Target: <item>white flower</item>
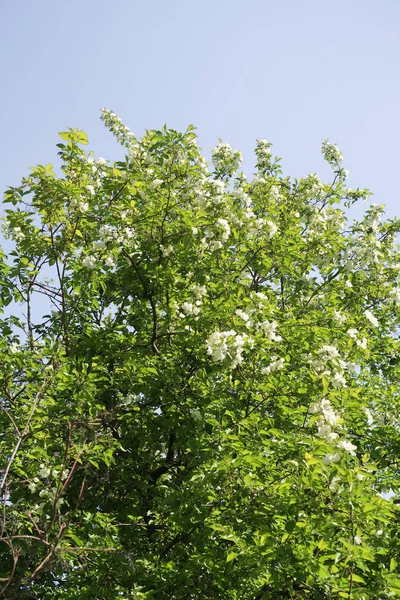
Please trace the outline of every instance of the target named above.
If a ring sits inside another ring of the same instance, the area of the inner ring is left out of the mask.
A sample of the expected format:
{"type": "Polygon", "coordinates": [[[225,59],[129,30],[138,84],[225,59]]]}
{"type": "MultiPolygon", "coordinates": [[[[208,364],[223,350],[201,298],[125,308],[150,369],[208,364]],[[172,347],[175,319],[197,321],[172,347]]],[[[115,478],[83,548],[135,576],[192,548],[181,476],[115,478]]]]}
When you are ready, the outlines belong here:
{"type": "Polygon", "coordinates": [[[363,337],[362,340],[359,340],[359,338],[356,342],[357,346],[358,346],[363,349],[367,349],[367,344],[368,342],[366,337],[363,337]]]}
{"type": "Polygon", "coordinates": [[[366,310],[365,309],[364,314],[369,321],[374,327],[378,327],[379,326],[379,322],[377,318],[368,310],[366,310]]]}
{"type": "Polygon", "coordinates": [[[276,224],[269,220],[266,224],[268,225],[270,231],[269,232],[270,237],[272,237],[277,233],[278,229],[278,228],[276,225],[276,224]]]}
{"type": "Polygon", "coordinates": [[[221,362],[227,357],[232,359],[231,368],[235,368],[243,359],[242,355],[245,344],[252,346],[252,340],[245,334],[239,335],[233,330],[228,331],[214,332],[206,341],[208,355],[211,355],[214,362],[221,362]]]}
{"type": "Polygon", "coordinates": [[[168,257],[173,251],[173,246],[169,244],[169,245],[165,247],[162,245],[160,245],[160,247],[162,254],[164,257],[168,257]]]}
{"type": "Polygon", "coordinates": [[[11,232],[16,241],[20,241],[24,239],[25,238],[25,234],[22,232],[21,228],[17,226],[11,229],[11,232]]]}
{"type": "Polygon", "coordinates": [[[194,227],[192,227],[192,233],[193,235],[197,235],[198,233],[198,228],[194,227]]]}
{"type": "Polygon", "coordinates": [[[318,428],[317,436],[323,438],[328,443],[333,443],[334,440],[338,438],[338,434],[332,431],[331,427],[328,425],[320,425],[318,428]]]}
{"type": "Polygon", "coordinates": [[[223,241],[227,241],[229,237],[231,230],[228,221],[225,219],[220,218],[217,222],[221,227],[223,231],[222,234],[221,238],[223,241]]]}
{"type": "Polygon", "coordinates": [[[214,148],[212,152],[212,161],[214,166],[216,170],[227,173],[231,175],[239,168],[242,161],[242,157],[241,153],[237,151],[233,151],[232,147],[228,144],[222,142],[214,148]]]}
{"type": "Polygon", "coordinates": [[[343,373],[337,372],[339,373],[335,373],[335,374],[331,380],[331,383],[334,388],[337,389],[341,387],[346,387],[346,380],[344,377],[343,373]]]}
{"type": "Polygon", "coordinates": [[[369,408],[368,407],[364,407],[363,410],[367,417],[367,423],[370,427],[373,423],[373,417],[371,412],[369,408]]]}
{"type": "MultiPolygon", "coordinates": [[[[324,457],[323,462],[326,465],[328,465],[339,462],[341,457],[339,453],[335,453],[333,454],[328,454],[324,457]]],[[[334,483],[332,480],[332,484],[334,488],[334,483]]],[[[336,490],[331,490],[334,491],[336,490]]]]}
{"type": "Polygon", "coordinates": [[[272,187],[271,185],[270,193],[269,191],[271,198],[272,198],[276,201],[278,201],[282,199],[282,197],[280,193],[280,190],[278,186],[273,185],[272,187]]]}
{"type": "MultiPolygon", "coordinates": [[[[192,291],[196,299],[200,300],[207,294],[207,290],[205,286],[198,285],[194,285],[192,289],[192,291]]],[[[189,274],[187,274],[187,277],[189,277],[189,274]]]]}
{"type": "Polygon", "coordinates": [[[332,360],[340,355],[336,347],[331,345],[323,345],[319,353],[324,354],[327,359],[328,360],[332,360]]]}
{"type": "Polygon", "coordinates": [[[384,530],[380,529],[376,531],[376,536],[380,536],[383,535],[383,531],[384,530]]]}
{"type": "Polygon", "coordinates": [[[312,414],[316,414],[316,413],[320,412],[321,409],[320,404],[319,404],[315,402],[311,404],[309,408],[309,412],[312,414]]]}
{"type": "Polygon", "coordinates": [[[354,544],[356,545],[360,545],[362,544],[362,540],[360,536],[356,535],[354,538],[354,544]]]}
{"type": "Polygon", "coordinates": [[[346,321],[347,317],[341,313],[335,310],[333,316],[334,321],[338,324],[341,325],[346,321]]]}
{"type": "Polygon", "coordinates": [[[196,421],[198,421],[202,420],[202,415],[200,411],[198,410],[192,410],[190,414],[192,418],[196,421]]]}
{"type": "Polygon", "coordinates": [[[322,145],[322,152],[325,159],[331,166],[337,166],[343,160],[343,156],[339,149],[339,148],[336,144],[332,144],[327,140],[325,140],[322,145]]]}
{"type": "Polygon", "coordinates": [[[9,347],[9,351],[14,354],[18,352],[19,352],[20,348],[19,344],[17,343],[12,343],[9,347]]]}
{"type": "Polygon", "coordinates": [[[394,301],[398,304],[400,304],[400,288],[395,288],[390,291],[390,295],[394,301]]]}
{"type": "MultiPolygon", "coordinates": [[[[329,486],[329,488],[332,492],[336,492],[338,488],[340,482],[340,478],[338,477],[333,477],[331,482],[329,486]]],[[[337,456],[335,455],[327,455],[324,460],[325,463],[326,464],[330,464],[333,462],[339,462],[337,461],[333,461],[326,457],[337,456]],[[327,461],[326,463],[325,461],[326,459],[327,461]]],[[[339,455],[339,459],[340,461],[340,457],[339,455]]]]}
{"type": "Polygon", "coordinates": [[[282,369],[285,361],[284,357],[277,360],[276,361],[277,357],[273,356],[271,357],[272,361],[268,366],[263,368],[261,372],[264,374],[268,375],[272,372],[278,371],[282,369]]]}
{"type": "Polygon", "coordinates": [[[223,246],[222,242],[218,240],[210,242],[209,246],[210,250],[217,250],[222,248],[223,246]]]}
{"type": "Polygon", "coordinates": [[[235,314],[239,317],[245,322],[247,327],[251,326],[252,322],[251,318],[250,317],[245,311],[238,309],[235,312],[235,314]]]}
{"type": "Polygon", "coordinates": [[[350,280],[346,280],[345,285],[348,288],[353,288],[353,286],[350,280]]]}
{"type": "Polygon", "coordinates": [[[105,165],[107,164],[107,160],[102,157],[99,157],[96,162],[97,162],[98,165],[105,165]]]}
{"type": "Polygon", "coordinates": [[[259,323],[259,328],[263,331],[269,341],[281,341],[282,337],[276,334],[277,323],[274,321],[272,322],[266,321],[259,323]]]}
{"type": "Polygon", "coordinates": [[[153,189],[154,189],[159,186],[163,183],[163,180],[159,179],[156,178],[150,182],[150,188],[153,189]]]}
{"type": "Polygon", "coordinates": [[[353,444],[350,442],[346,440],[342,440],[338,442],[337,447],[349,452],[350,454],[354,456],[355,454],[355,450],[357,450],[357,447],[353,444]]]}
{"type": "Polygon", "coordinates": [[[87,257],[86,255],[82,261],[82,263],[83,267],[87,268],[92,269],[95,267],[96,263],[96,259],[92,256],[88,255],[87,257]]]}
{"type": "Polygon", "coordinates": [[[188,302],[184,302],[182,305],[182,310],[185,316],[186,315],[198,315],[200,311],[199,307],[193,304],[188,302]]]}
{"type": "Polygon", "coordinates": [[[356,339],[358,333],[357,329],[349,329],[347,332],[347,333],[351,338],[356,339]]]}
{"type": "Polygon", "coordinates": [[[115,265],[115,263],[112,257],[110,257],[110,256],[106,258],[104,262],[105,262],[106,265],[110,267],[114,267],[115,265]]]}
{"type": "Polygon", "coordinates": [[[96,192],[95,193],[95,189],[93,185],[87,185],[86,187],[90,194],[94,196],[96,192]]]}
{"type": "Polygon", "coordinates": [[[39,477],[44,478],[48,477],[50,475],[51,471],[51,469],[42,464],[41,463],[38,473],[39,477]]]}

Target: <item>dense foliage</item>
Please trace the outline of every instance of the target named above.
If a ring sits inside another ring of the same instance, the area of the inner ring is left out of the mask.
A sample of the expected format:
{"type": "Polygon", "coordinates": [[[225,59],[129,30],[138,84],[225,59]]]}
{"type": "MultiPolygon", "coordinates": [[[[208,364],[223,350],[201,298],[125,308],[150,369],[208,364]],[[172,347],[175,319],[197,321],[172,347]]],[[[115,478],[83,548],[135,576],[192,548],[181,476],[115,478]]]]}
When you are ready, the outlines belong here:
{"type": "Polygon", "coordinates": [[[213,151],[211,169],[199,152],[193,127],[182,134],[172,130],[150,131],[139,141],[111,111],[102,110],[103,121],[126,150],[126,159],[113,163],[84,151],[87,135],[75,129],[63,133],[58,147],[62,163],[60,175],[49,165],[36,167],[20,186],[7,190],[3,231],[13,249],[0,257],[0,298],[4,316],[0,321],[0,446],[1,490],[0,597],[12,599],[229,599],[326,598],[383,599],[400,596],[398,507],[400,436],[399,357],[398,331],[400,315],[398,220],[382,221],[383,207],[371,204],[360,221],[349,222],[346,210],[357,200],[369,198],[368,190],[347,188],[340,150],[326,140],[321,149],[333,172],[331,183],[323,184],[315,174],[296,181],[283,176],[267,140],[256,141],[257,172],[251,182],[240,172],[241,154],[222,142],[213,151]]]}

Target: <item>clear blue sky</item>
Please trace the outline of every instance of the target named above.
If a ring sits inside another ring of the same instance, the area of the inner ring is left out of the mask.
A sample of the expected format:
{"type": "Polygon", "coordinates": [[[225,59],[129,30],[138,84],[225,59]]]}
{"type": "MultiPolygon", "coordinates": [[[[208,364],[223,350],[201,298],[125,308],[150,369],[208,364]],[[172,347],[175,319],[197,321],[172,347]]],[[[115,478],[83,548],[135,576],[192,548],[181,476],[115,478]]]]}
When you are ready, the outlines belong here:
{"type": "Polygon", "coordinates": [[[339,144],[351,175],[349,186],[369,187],[375,195],[372,201],[386,204],[388,214],[400,213],[398,183],[400,124],[400,2],[396,0],[274,0],[201,0],[134,0],[2,1],[0,11],[1,94],[0,99],[0,190],[18,184],[30,165],[57,161],[57,133],[69,126],[85,129],[95,153],[110,159],[119,157],[117,146],[98,118],[101,106],[112,108],[137,135],[163,124],[182,130],[191,122],[198,127],[200,144],[207,156],[219,137],[244,153],[246,171],[251,171],[255,139],[262,136],[272,141],[287,174],[300,177],[310,172],[328,175],[320,154],[321,141],[327,137],[339,144]]]}

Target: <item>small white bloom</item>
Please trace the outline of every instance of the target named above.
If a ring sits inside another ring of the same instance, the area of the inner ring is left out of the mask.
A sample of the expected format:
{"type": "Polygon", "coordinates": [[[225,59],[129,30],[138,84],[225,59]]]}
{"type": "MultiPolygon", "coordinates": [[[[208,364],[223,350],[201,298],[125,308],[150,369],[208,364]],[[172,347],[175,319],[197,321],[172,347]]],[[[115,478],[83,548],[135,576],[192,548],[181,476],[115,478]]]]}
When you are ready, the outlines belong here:
{"type": "Polygon", "coordinates": [[[356,342],[357,346],[358,346],[363,349],[367,349],[367,344],[368,342],[366,337],[363,337],[362,340],[359,340],[359,338],[356,342]]]}
{"type": "Polygon", "coordinates": [[[92,256],[88,255],[87,257],[86,255],[82,261],[82,263],[83,267],[91,269],[94,269],[96,265],[96,259],[92,256]]]}
{"type": "MultiPolygon", "coordinates": [[[[339,462],[341,457],[339,453],[335,453],[333,454],[328,454],[324,457],[323,462],[326,465],[328,465],[339,462]]],[[[332,480],[332,483],[334,486],[333,482],[332,480]]]]}
{"type": "Polygon", "coordinates": [[[217,222],[223,230],[221,238],[223,241],[227,241],[229,237],[231,230],[228,221],[225,219],[220,218],[217,222]]]}
{"type": "Polygon", "coordinates": [[[377,327],[379,326],[379,322],[377,318],[373,315],[371,311],[365,309],[364,314],[368,320],[373,326],[373,327],[377,327]]]}
{"type": "Polygon", "coordinates": [[[347,333],[351,338],[356,339],[358,334],[358,333],[357,329],[349,329],[347,332],[347,333]]]}
{"type": "Polygon", "coordinates": [[[51,469],[42,464],[41,466],[40,464],[40,468],[38,472],[39,477],[44,478],[48,477],[50,475],[51,471],[51,469]]]}
{"type": "Polygon", "coordinates": [[[114,267],[115,265],[115,263],[112,257],[108,256],[105,260],[105,264],[109,267],[114,267]]]}
{"type": "Polygon", "coordinates": [[[192,418],[196,421],[198,421],[202,420],[202,416],[200,411],[198,410],[192,410],[190,414],[192,418]]]}
{"type": "Polygon", "coordinates": [[[173,251],[173,246],[169,244],[169,245],[165,247],[162,245],[160,245],[161,250],[162,254],[164,257],[168,257],[173,251]]]}
{"type": "Polygon", "coordinates": [[[335,373],[335,374],[331,380],[331,383],[334,388],[337,389],[341,387],[346,387],[346,380],[343,374],[344,373],[337,372],[339,373],[335,373]]]}
{"type": "Polygon", "coordinates": [[[362,544],[362,540],[360,536],[356,535],[354,538],[354,544],[356,545],[360,545],[362,544]]]}
{"type": "Polygon", "coordinates": [[[369,408],[368,407],[364,407],[363,410],[367,417],[367,423],[370,427],[373,423],[373,417],[371,412],[369,408]]]}
{"type": "Polygon", "coordinates": [[[249,315],[245,311],[238,309],[235,312],[235,314],[239,317],[245,322],[247,327],[249,327],[251,324],[251,319],[249,315]]]}
{"type": "Polygon", "coordinates": [[[278,228],[276,225],[276,224],[269,220],[266,224],[268,225],[270,232],[269,230],[269,235],[272,237],[277,233],[278,229],[278,228]]]}
{"type": "Polygon", "coordinates": [[[266,321],[259,323],[259,328],[263,331],[269,341],[281,341],[282,337],[276,334],[277,324],[274,320],[273,322],[266,321]]]}
{"type": "Polygon", "coordinates": [[[105,158],[101,157],[99,157],[96,162],[97,162],[98,165],[105,165],[107,164],[107,160],[105,158]]]}
{"type": "Polygon", "coordinates": [[[353,444],[350,442],[346,440],[343,440],[338,442],[337,447],[349,452],[350,454],[354,456],[355,454],[355,450],[357,450],[357,447],[353,444]]]}
{"type": "Polygon", "coordinates": [[[335,310],[333,316],[334,321],[338,324],[341,325],[346,321],[347,317],[338,311],[335,310]]]}

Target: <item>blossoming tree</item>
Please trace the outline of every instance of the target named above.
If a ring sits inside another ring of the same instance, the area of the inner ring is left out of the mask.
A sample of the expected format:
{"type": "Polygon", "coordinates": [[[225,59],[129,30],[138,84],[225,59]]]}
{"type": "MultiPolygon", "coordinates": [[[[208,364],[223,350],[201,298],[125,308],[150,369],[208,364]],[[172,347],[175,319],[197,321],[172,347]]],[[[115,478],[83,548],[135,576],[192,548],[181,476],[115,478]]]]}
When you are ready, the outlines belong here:
{"type": "Polygon", "coordinates": [[[50,165],[37,166],[19,187],[7,190],[3,231],[13,249],[1,255],[0,426],[1,495],[0,598],[164,599],[391,598],[400,596],[397,492],[399,488],[400,422],[398,326],[400,321],[399,252],[396,243],[400,220],[382,221],[383,206],[371,205],[361,220],[350,222],[345,211],[359,199],[368,199],[368,190],[348,189],[339,148],[325,141],[321,150],[333,171],[331,183],[323,183],[315,174],[295,181],[283,176],[267,140],[256,141],[257,172],[250,182],[240,171],[241,154],[222,142],[213,150],[211,167],[200,154],[192,127],[182,134],[165,128],[137,139],[114,113],[103,109],[102,120],[126,150],[126,159],[113,163],[85,151],[86,135],[75,129],[63,133],[59,149],[63,169],[57,176],[50,165]]]}

